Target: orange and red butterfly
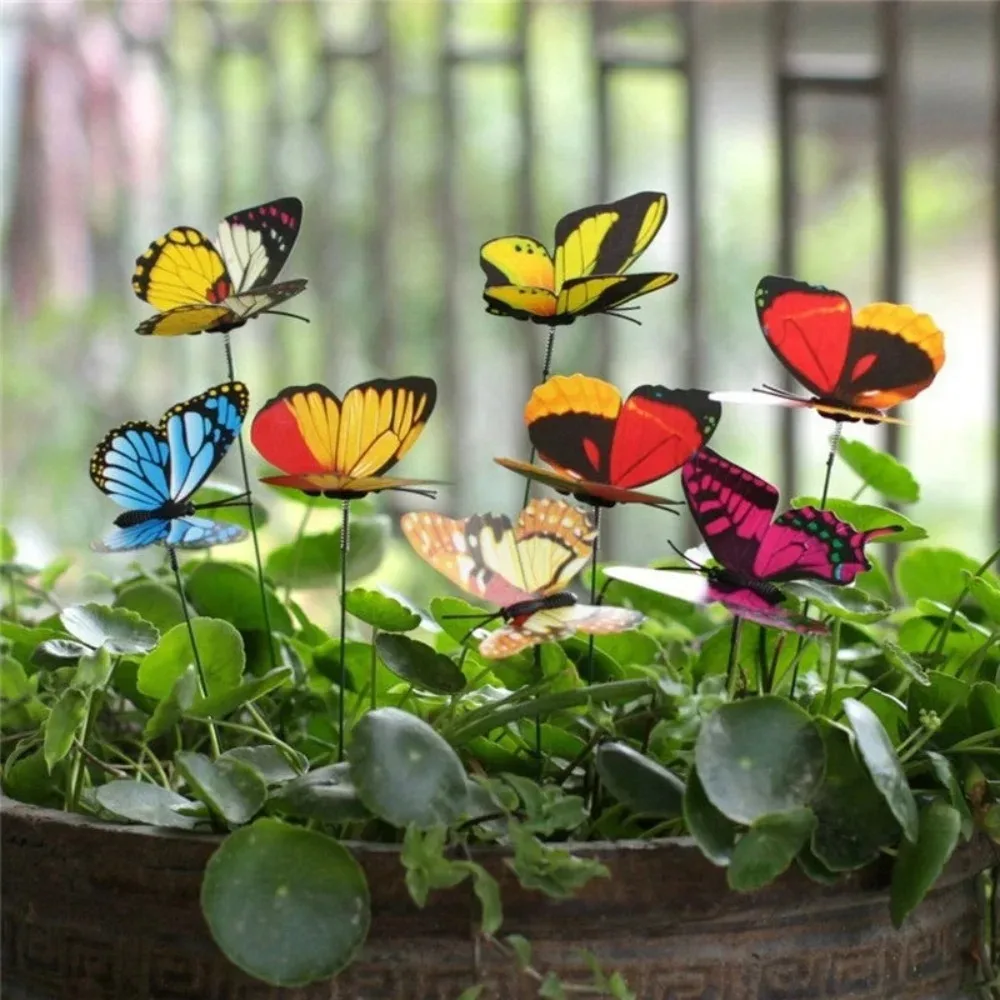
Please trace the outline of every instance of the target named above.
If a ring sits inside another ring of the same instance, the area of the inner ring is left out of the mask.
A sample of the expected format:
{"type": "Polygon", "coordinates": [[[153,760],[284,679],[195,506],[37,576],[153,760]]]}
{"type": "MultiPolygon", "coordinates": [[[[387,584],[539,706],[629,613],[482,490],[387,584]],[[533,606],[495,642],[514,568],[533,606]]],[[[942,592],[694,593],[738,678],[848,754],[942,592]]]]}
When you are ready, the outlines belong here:
{"type": "Polygon", "coordinates": [[[262,407],[251,424],[251,441],[264,459],[284,472],[263,477],[261,481],[276,486],[298,489],[309,495],[349,500],[383,490],[397,490],[433,496],[433,492],[418,488],[433,481],[387,477],[383,475],[409,451],[422,432],[436,402],[436,383],[427,377],[411,376],[393,380],[378,379],[356,384],[340,399],[328,388],[319,384],[287,387],[262,407]]]}
{"type": "MultiPolygon", "coordinates": [[[[943,334],[930,317],[908,306],[877,301],[854,312],[848,299],[842,293],[785,277],[765,276],[756,287],[755,302],[759,323],[769,346],[784,366],[813,396],[807,400],[766,386],[762,391],[778,405],[813,408],[823,416],[840,421],[903,422],[882,412],[910,399],[929,386],[945,361],[943,334]]],[[[713,398],[725,401],[747,401],[746,393],[713,393],[713,398]]]]}
{"type": "Polygon", "coordinates": [[[579,632],[602,635],[632,629],[644,619],[639,612],[617,607],[579,604],[566,587],[592,556],[597,529],[587,512],[559,500],[536,497],[521,511],[514,525],[507,516],[488,513],[457,520],[430,512],[410,512],[401,518],[402,531],[417,553],[427,562],[465,592],[498,605],[505,624],[485,637],[478,648],[482,656],[495,659],[507,657],[538,643],[561,640],[579,632]]]}
{"type": "Polygon", "coordinates": [[[595,506],[611,506],[617,503],[639,503],[660,507],[680,503],[652,494],[639,492],[638,488],[660,479],[681,467],[691,454],[708,442],[721,418],[721,405],[711,399],[706,391],[670,389],[660,385],[640,385],[623,401],[617,387],[603,380],[581,374],[553,377],[535,388],[525,408],[524,417],[532,445],[551,470],[508,458],[494,459],[499,465],[595,506]]]}
{"type": "Polygon", "coordinates": [[[657,192],[641,192],[608,204],[593,205],[565,215],[556,225],[554,255],[534,238],[518,235],[489,240],[480,249],[480,264],[487,277],[483,295],[489,313],[551,326],[571,324],[578,316],[600,313],[622,315],[621,308],[629,301],[677,281],[677,274],[664,272],[625,275],[659,230],[667,214],[667,195],[657,192]]]}

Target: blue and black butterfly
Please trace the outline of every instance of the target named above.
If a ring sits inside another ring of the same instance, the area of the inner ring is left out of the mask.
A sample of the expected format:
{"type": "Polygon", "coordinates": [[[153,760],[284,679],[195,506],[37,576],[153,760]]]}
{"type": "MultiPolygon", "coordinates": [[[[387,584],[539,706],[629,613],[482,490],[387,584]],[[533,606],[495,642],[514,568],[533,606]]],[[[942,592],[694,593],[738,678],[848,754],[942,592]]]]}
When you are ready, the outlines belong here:
{"type": "Polygon", "coordinates": [[[96,448],[89,471],[94,484],[126,510],[115,519],[116,530],[92,547],[97,551],[116,552],[131,550],[161,542],[172,547],[197,548],[238,541],[247,533],[239,526],[194,516],[196,510],[226,505],[233,500],[196,505],[190,499],[226,454],[239,433],[249,405],[249,392],[241,382],[222,383],[166,411],[158,428],[147,422],[129,422],[111,431],[96,448]]]}

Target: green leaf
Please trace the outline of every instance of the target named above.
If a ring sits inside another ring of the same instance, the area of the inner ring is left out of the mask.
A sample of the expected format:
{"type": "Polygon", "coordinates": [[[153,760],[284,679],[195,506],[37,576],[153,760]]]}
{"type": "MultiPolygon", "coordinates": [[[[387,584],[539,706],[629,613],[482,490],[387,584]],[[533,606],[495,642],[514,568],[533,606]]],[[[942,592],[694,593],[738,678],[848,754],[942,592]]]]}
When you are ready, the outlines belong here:
{"type": "Polygon", "coordinates": [[[937,779],[948,792],[952,807],[959,813],[961,820],[961,835],[967,841],[971,840],[975,829],[974,819],[967,800],[950,760],[943,755],[933,751],[924,751],[937,779]]]}
{"type": "Polygon", "coordinates": [[[351,776],[362,802],[371,812],[395,826],[404,827],[412,823],[420,827],[451,823],[464,812],[467,802],[466,777],[462,763],[453,749],[431,726],[414,716],[394,708],[382,708],[367,713],[355,727],[348,755],[351,776]]]}
{"type": "Polygon", "coordinates": [[[521,935],[516,934],[506,935],[504,940],[511,948],[514,952],[515,960],[518,968],[522,971],[531,965],[532,957],[532,946],[529,940],[521,935]]]}
{"type": "Polygon", "coordinates": [[[811,834],[816,823],[816,817],[808,807],[798,807],[782,812],[760,816],[751,825],[749,831],[740,838],[733,852],[727,875],[727,881],[730,887],[738,891],[753,891],[770,883],[788,868],[811,834]]]}
{"type": "Polygon", "coordinates": [[[76,640],[55,638],[45,640],[38,645],[32,657],[32,662],[39,663],[45,663],[47,658],[59,660],[77,660],[82,656],[90,652],[90,647],[76,640]]]}
{"type": "Polygon", "coordinates": [[[10,731],[33,729],[45,717],[47,710],[36,696],[37,680],[29,677],[21,663],[11,656],[0,656],[0,728],[10,731]]]}
{"type": "Polygon", "coordinates": [[[495,878],[484,868],[480,865],[473,863],[472,869],[473,883],[473,888],[481,907],[481,929],[484,934],[495,934],[502,924],[502,908],[499,884],[495,878]]]}
{"type": "MultiPolygon", "coordinates": [[[[299,589],[339,586],[340,566],[340,528],[333,532],[304,536],[297,542],[276,548],[267,559],[266,574],[277,586],[293,586],[299,589]]],[[[383,558],[389,531],[389,518],[381,516],[352,519],[349,532],[350,545],[347,566],[347,578],[352,580],[367,576],[378,568],[383,558]]]]}
{"type": "Polygon", "coordinates": [[[227,837],[207,863],[201,891],[202,911],[215,942],[230,961],[254,977],[276,986],[294,987],[330,978],[352,961],[366,939],[370,920],[370,898],[363,871],[349,852],[333,838],[319,832],[291,826],[265,817],[227,837]]]}
{"type": "Polygon", "coordinates": [[[518,823],[511,821],[507,829],[514,847],[514,858],[505,858],[505,863],[515,872],[524,887],[538,889],[554,898],[568,898],[594,877],[610,877],[610,873],[604,865],[593,859],[575,856],[565,850],[545,844],[518,823]]]}
{"type": "Polygon", "coordinates": [[[736,822],[750,824],[763,815],[784,812],[809,803],[821,783],[825,762],[823,741],[815,722],[798,706],[776,696],[764,696],[721,705],[702,724],[694,751],[697,771],[707,797],[721,812],[736,822]]]}
{"type": "Polygon", "coordinates": [[[346,609],[349,614],[380,631],[387,632],[408,632],[418,627],[421,623],[421,617],[393,598],[377,591],[354,588],[344,595],[346,609]]]}
{"type": "MultiPolygon", "coordinates": [[[[242,638],[234,627],[226,621],[208,618],[194,618],[192,625],[209,695],[231,690],[239,684],[245,666],[245,657],[242,638]]],[[[168,695],[177,677],[195,661],[186,625],[177,625],[164,635],[155,649],[146,655],[141,662],[138,675],[138,687],[143,694],[159,699],[168,695]]]]}
{"type": "Polygon", "coordinates": [[[890,909],[893,925],[900,927],[908,915],[921,901],[940,875],[957,844],[961,828],[961,815],[951,806],[939,801],[934,801],[920,813],[918,831],[914,842],[905,841],[901,844],[892,875],[890,894],[890,909]]]}
{"type": "Polygon", "coordinates": [[[197,696],[199,683],[195,668],[192,663],[174,680],[169,694],[158,702],[142,733],[147,741],[154,740],[168,732],[179,723],[197,696]]]}
{"type": "Polygon", "coordinates": [[[467,683],[463,672],[450,658],[426,645],[402,635],[388,633],[378,635],[375,644],[379,656],[390,671],[419,688],[442,694],[453,694],[463,691],[467,683]]]}
{"type": "Polygon", "coordinates": [[[886,453],[875,450],[861,441],[841,439],[839,443],[838,452],[843,461],[869,486],[890,500],[901,503],[915,503],[920,499],[920,489],[918,483],[910,471],[894,457],[886,453]]]}
{"type": "Polygon", "coordinates": [[[473,627],[477,625],[477,621],[482,622],[490,617],[491,612],[461,599],[452,597],[435,597],[430,601],[429,610],[434,620],[448,636],[457,643],[461,643],[473,627]]]}
{"type": "Polygon", "coordinates": [[[968,571],[963,570],[962,575],[968,585],[971,596],[984,610],[994,624],[1000,624],[1000,588],[990,581],[982,577],[975,577],[968,571]]]}
{"type": "Polygon", "coordinates": [[[239,760],[231,758],[220,758],[214,761],[199,753],[178,750],[174,757],[175,765],[197,798],[206,804],[212,812],[230,826],[240,826],[247,823],[262,809],[267,797],[267,788],[265,782],[251,766],[239,760]]]}
{"type": "Polygon", "coordinates": [[[978,568],[975,561],[957,550],[924,546],[906,551],[898,561],[895,574],[898,587],[904,596],[913,604],[922,596],[949,606],[955,603],[964,589],[966,580],[962,571],[974,572],[978,568]]]}
{"type": "Polygon", "coordinates": [[[74,560],[68,556],[57,556],[53,561],[46,565],[39,575],[38,580],[38,587],[46,593],[51,592],[65,573],[73,566],[74,560]]]}
{"type": "Polygon", "coordinates": [[[280,813],[302,819],[313,819],[332,824],[369,819],[372,815],[362,803],[352,782],[348,764],[344,762],[317,768],[283,785],[271,795],[268,804],[270,808],[280,813]]]}
{"type": "Polygon", "coordinates": [[[290,667],[279,667],[259,677],[255,677],[241,683],[234,687],[218,690],[204,697],[199,697],[190,705],[188,714],[195,717],[223,718],[240,708],[288,682],[294,673],[290,667]]]}
{"type": "Polygon", "coordinates": [[[885,799],[893,814],[899,822],[907,839],[911,841],[916,841],[918,826],[917,805],[900,762],[889,738],[880,720],[865,704],[848,697],[842,705],[855,736],[858,751],[876,787],[885,799]]]}
{"type": "Polygon", "coordinates": [[[112,659],[106,646],[89,651],[81,656],[78,662],[72,682],[73,686],[84,692],[88,692],[103,688],[110,678],[112,673],[112,659]]]}
{"type": "Polygon", "coordinates": [[[738,827],[710,802],[698,777],[696,770],[692,769],[688,776],[683,803],[683,809],[685,825],[704,855],[716,865],[727,866],[731,861],[732,853],[737,840],[738,827]]]}
{"type": "Polygon", "coordinates": [[[176,590],[152,581],[141,581],[125,586],[118,594],[113,606],[133,611],[155,627],[162,634],[184,621],[183,608],[176,590]]]}
{"type": "Polygon", "coordinates": [[[604,785],[613,797],[637,814],[661,817],[681,816],[685,784],[670,771],[626,744],[609,742],[601,745],[595,754],[595,766],[604,785]]]}
{"type": "Polygon", "coordinates": [[[226,751],[221,755],[220,759],[235,759],[247,764],[254,769],[267,785],[279,785],[297,778],[308,768],[308,759],[298,754],[292,760],[276,746],[269,744],[236,747],[226,751]]]}
{"type": "Polygon", "coordinates": [[[882,644],[882,652],[889,665],[907,675],[910,679],[923,686],[930,685],[929,677],[915,657],[891,641],[885,640],[882,644]]]}
{"type": "MultiPolygon", "coordinates": [[[[871,540],[869,544],[882,543],[897,543],[922,540],[928,537],[927,531],[898,512],[882,506],[861,504],[849,500],[833,498],[826,501],[826,508],[860,532],[888,526],[897,526],[903,530],[871,540]]],[[[820,506],[820,498],[804,496],[791,499],[791,506],[795,508],[806,506],[820,506]]]]}
{"type": "Polygon", "coordinates": [[[812,807],[819,822],[812,836],[811,849],[816,858],[826,868],[833,871],[849,871],[863,867],[878,857],[881,848],[894,844],[899,834],[899,827],[885,799],[874,784],[868,771],[855,752],[850,733],[839,725],[825,722],[821,726],[825,744],[827,765],[825,775],[812,807]]]}
{"type": "Polygon", "coordinates": [[[69,754],[75,739],[83,728],[89,707],[89,696],[73,688],[67,688],[52,707],[44,728],[44,754],[46,763],[50,773],[55,765],[69,754]]]}
{"type": "MultiPolygon", "coordinates": [[[[244,491],[241,487],[236,487],[210,480],[192,495],[191,500],[196,505],[216,502],[243,495],[244,491]]],[[[223,506],[212,509],[208,516],[215,520],[236,524],[249,530],[252,525],[245,501],[231,506],[223,506]]],[[[255,526],[259,529],[269,522],[269,514],[267,508],[256,500],[252,500],[252,507],[255,526]]]]}
{"type": "MultiPolygon", "coordinates": [[[[227,620],[240,631],[266,630],[259,582],[255,572],[248,567],[238,564],[213,561],[202,561],[191,574],[185,586],[189,599],[201,616],[227,620]]],[[[293,630],[291,617],[270,586],[264,586],[271,629],[286,634],[291,634],[293,630]]]]}
{"type": "Polygon", "coordinates": [[[861,623],[871,623],[885,618],[892,612],[892,608],[880,600],[868,596],[864,591],[851,587],[834,585],[815,580],[797,580],[785,584],[785,590],[817,606],[825,614],[847,621],[861,623]]]}
{"type": "Polygon", "coordinates": [[[97,801],[103,809],[120,818],[131,822],[175,829],[193,829],[197,822],[194,817],[178,812],[179,808],[193,806],[191,800],[161,786],[132,780],[114,780],[105,784],[97,786],[94,792],[97,801]]]}
{"type": "Polygon", "coordinates": [[[123,608],[113,608],[103,605],[91,603],[67,608],[60,613],[60,620],[67,631],[79,641],[93,648],[104,646],[111,654],[135,654],[147,652],[155,647],[160,636],[158,630],[134,612],[123,608]]]}
{"type": "Polygon", "coordinates": [[[539,985],[538,997],[544,1000],[566,1000],[566,993],[562,982],[557,973],[553,971],[548,971],[539,985]]]}
{"type": "Polygon", "coordinates": [[[9,563],[14,561],[16,557],[16,545],[12,535],[6,527],[0,525],[0,563],[9,563]]]}
{"type": "Polygon", "coordinates": [[[480,997],[485,986],[482,983],[465,988],[456,1000],[479,1000],[480,997]]]}
{"type": "Polygon", "coordinates": [[[42,750],[38,750],[15,759],[10,758],[4,768],[3,779],[3,790],[5,794],[18,801],[49,808],[62,809],[64,805],[63,789],[65,781],[66,764],[58,764],[51,775],[46,764],[42,750]]]}
{"type": "Polygon", "coordinates": [[[424,830],[411,824],[406,830],[400,858],[406,871],[406,885],[411,897],[421,909],[426,905],[431,889],[452,888],[466,879],[470,872],[467,864],[447,858],[444,853],[448,836],[448,828],[441,823],[424,830]]]}

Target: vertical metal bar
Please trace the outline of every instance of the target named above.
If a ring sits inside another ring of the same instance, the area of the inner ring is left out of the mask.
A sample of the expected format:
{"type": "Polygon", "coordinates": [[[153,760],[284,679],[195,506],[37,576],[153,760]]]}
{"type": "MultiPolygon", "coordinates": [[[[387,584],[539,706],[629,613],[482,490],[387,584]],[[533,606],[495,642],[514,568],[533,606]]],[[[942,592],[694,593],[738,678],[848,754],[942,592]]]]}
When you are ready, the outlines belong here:
{"type": "MultiPolygon", "coordinates": [[[[773,48],[772,63],[775,67],[775,103],[777,112],[779,208],[778,271],[787,275],[793,272],[796,253],[796,217],[798,182],[793,138],[796,125],[795,91],[788,69],[788,54],[793,4],[787,0],[775,0],[771,7],[773,48]]],[[[787,495],[795,495],[798,476],[796,414],[794,410],[780,408],[778,412],[780,444],[780,481],[787,495]]],[[[788,373],[782,372],[782,387],[791,390],[795,384],[788,373]]]]}
{"type": "MultiPolygon", "coordinates": [[[[994,101],[992,128],[993,156],[994,239],[994,264],[995,268],[994,295],[1000,287],[1000,2],[994,2],[993,45],[994,101]]],[[[994,394],[993,516],[992,521],[994,539],[1000,539],[1000,430],[1000,389],[997,384],[1000,379],[1000,301],[995,301],[994,305],[997,311],[993,390],[994,394]]]]}
{"type": "Polygon", "coordinates": [[[394,272],[392,254],[396,209],[394,142],[396,130],[396,105],[391,27],[392,3],[375,2],[376,55],[374,59],[381,118],[374,149],[374,180],[376,199],[372,254],[373,286],[383,291],[375,296],[374,329],[371,341],[374,347],[374,363],[389,377],[396,377],[397,350],[394,272]]]}
{"type": "MultiPolygon", "coordinates": [[[[880,295],[887,301],[898,302],[901,296],[902,272],[902,126],[901,122],[902,102],[900,72],[901,24],[901,6],[898,0],[886,0],[878,6],[880,52],[879,123],[879,182],[883,213],[880,295]]],[[[900,452],[900,425],[886,424],[884,430],[887,449],[895,455],[900,452]]]]}

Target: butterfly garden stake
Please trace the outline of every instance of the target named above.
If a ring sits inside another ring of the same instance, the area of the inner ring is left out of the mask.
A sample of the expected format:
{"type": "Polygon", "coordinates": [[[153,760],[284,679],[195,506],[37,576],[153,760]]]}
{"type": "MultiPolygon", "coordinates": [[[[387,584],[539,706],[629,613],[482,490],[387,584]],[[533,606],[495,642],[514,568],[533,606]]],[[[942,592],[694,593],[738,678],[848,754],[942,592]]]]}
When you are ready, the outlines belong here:
{"type": "MultiPolygon", "coordinates": [[[[223,458],[234,440],[238,440],[249,403],[249,393],[242,383],[228,381],[167,410],[157,427],[147,422],[129,422],[110,431],[96,448],[89,467],[93,483],[125,509],[115,520],[116,529],[92,546],[96,551],[115,553],[140,549],[158,543],[165,544],[181,603],[202,695],[209,693],[186,598],[175,549],[200,548],[242,540],[247,533],[239,526],[199,517],[197,511],[231,505],[241,501],[241,496],[199,505],[190,499],[223,458]]],[[[218,751],[217,734],[210,724],[209,732],[213,750],[218,751]]]]}
{"type": "Polygon", "coordinates": [[[338,759],[343,759],[344,747],[346,672],[346,600],[351,501],[373,492],[396,490],[434,497],[434,491],[424,489],[434,481],[391,477],[383,475],[409,451],[422,432],[434,408],[437,394],[435,381],[418,375],[393,380],[377,379],[355,385],[340,398],[320,383],[287,387],[266,403],[251,421],[251,442],[264,459],[281,470],[281,474],[262,477],[261,481],[277,487],[295,489],[313,497],[321,496],[342,501],[340,545],[340,628],[339,677],[340,681],[338,759]]]}
{"type": "MultiPolygon", "coordinates": [[[[303,279],[274,283],[296,242],[304,209],[299,198],[285,197],[233,213],[219,223],[216,244],[194,227],[178,226],[156,240],[137,258],[131,286],[138,297],[160,311],[136,327],[139,335],[174,336],[206,332],[222,333],[229,381],[235,380],[230,332],[262,314],[290,315],[308,322],[305,317],[281,312],[274,307],[301,293],[308,283],[303,279]]],[[[268,638],[267,646],[272,669],[277,665],[244,444],[237,439],[258,578],[263,619],[268,638]]]]}

